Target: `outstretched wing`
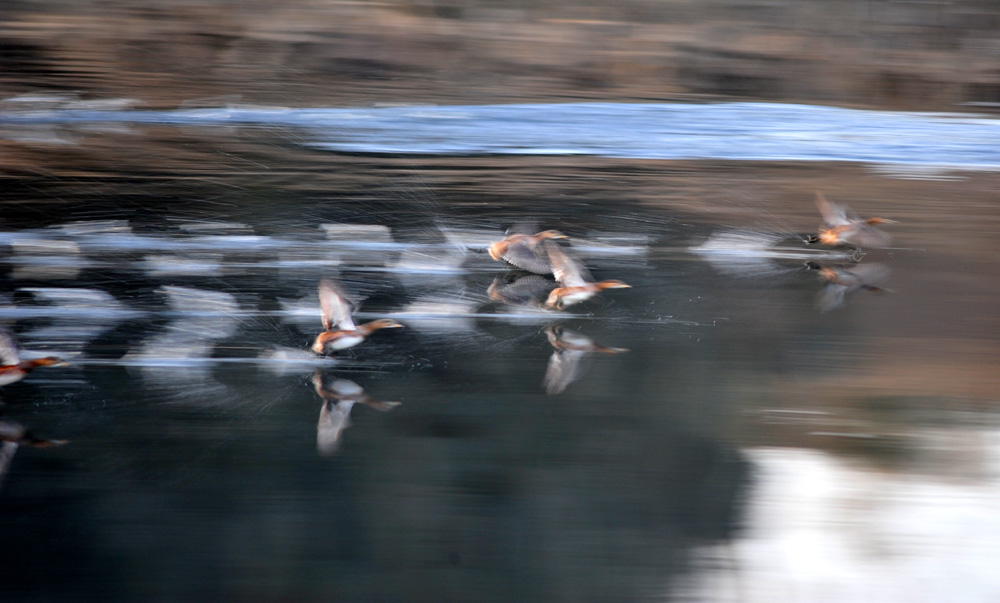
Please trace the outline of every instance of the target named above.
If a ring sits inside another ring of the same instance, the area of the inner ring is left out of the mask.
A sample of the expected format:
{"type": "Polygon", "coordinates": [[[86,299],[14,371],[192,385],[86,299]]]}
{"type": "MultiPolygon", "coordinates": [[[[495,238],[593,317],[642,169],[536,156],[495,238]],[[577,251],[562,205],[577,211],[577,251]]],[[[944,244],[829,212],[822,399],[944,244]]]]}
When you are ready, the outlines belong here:
{"type": "Polygon", "coordinates": [[[507,251],[500,257],[505,261],[515,266],[536,274],[547,275],[553,273],[549,258],[544,246],[531,243],[530,239],[522,239],[507,246],[507,251]]]}
{"type": "Polygon", "coordinates": [[[7,366],[16,365],[20,363],[19,347],[17,341],[12,333],[5,329],[0,329],[0,366],[7,366]]]}
{"type": "Polygon", "coordinates": [[[565,287],[574,287],[585,286],[592,278],[580,262],[571,257],[556,243],[545,241],[543,244],[551,264],[553,276],[565,287]]]}
{"type": "Polygon", "coordinates": [[[830,201],[821,192],[816,191],[816,205],[826,225],[832,227],[847,225],[859,220],[858,216],[844,204],[830,201]]]}
{"type": "Polygon", "coordinates": [[[354,309],[353,305],[348,299],[339,285],[329,278],[322,278],[319,285],[319,293],[322,321],[325,329],[330,330],[336,328],[342,330],[352,330],[356,328],[352,315],[354,309]]]}

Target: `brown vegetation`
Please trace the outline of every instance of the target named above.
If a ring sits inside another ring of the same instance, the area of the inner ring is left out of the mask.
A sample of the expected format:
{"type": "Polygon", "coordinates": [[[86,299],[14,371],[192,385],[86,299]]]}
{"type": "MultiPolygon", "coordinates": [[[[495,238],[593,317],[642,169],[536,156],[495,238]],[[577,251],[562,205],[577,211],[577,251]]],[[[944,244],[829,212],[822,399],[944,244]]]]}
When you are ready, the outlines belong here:
{"type": "Polygon", "coordinates": [[[337,106],[382,103],[479,103],[575,100],[668,100],[725,97],[918,109],[952,108],[962,103],[1000,102],[1000,47],[995,34],[1000,24],[1000,8],[986,2],[914,3],[871,0],[847,2],[773,2],[629,0],[604,6],[583,2],[497,3],[481,0],[231,3],[139,1],[109,9],[107,3],[67,3],[52,1],[7,6],[0,30],[5,49],[0,62],[0,95],[70,90],[94,98],[135,98],[152,107],[170,107],[208,97],[287,106],[337,106]]]}

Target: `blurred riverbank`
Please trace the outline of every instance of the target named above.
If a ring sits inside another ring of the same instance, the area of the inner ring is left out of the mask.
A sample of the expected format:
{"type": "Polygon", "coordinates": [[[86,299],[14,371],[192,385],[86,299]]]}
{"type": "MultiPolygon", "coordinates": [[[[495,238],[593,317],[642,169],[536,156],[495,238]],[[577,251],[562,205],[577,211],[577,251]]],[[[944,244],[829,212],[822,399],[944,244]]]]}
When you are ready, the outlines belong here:
{"type": "Polygon", "coordinates": [[[3,9],[0,96],[43,92],[72,92],[93,99],[133,99],[149,109],[194,106],[207,97],[226,97],[246,103],[291,106],[363,106],[382,103],[476,104],[513,102],[717,100],[723,98],[919,110],[982,109],[1000,101],[1000,7],[988,2],[809,1],[805,2],[715,0],[710,2],[633,0],[607,5],[583,2],[500,3],[481,0],[358,2],[193,2],[75,3],[54,1],[9,3],[3,9]]]}

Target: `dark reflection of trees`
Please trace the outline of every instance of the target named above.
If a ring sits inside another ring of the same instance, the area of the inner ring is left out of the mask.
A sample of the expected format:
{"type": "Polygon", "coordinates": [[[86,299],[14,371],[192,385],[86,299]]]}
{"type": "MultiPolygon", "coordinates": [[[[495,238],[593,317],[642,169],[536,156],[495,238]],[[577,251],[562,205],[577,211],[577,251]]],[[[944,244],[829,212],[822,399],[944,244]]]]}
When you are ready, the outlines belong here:
{"type": "Polygon", "coordinates": [[[100,497],[83,490],[52,496],[51,485],[70,478],[79,471],[79,466],[42,450],[22,449],[14,460],[12,473],[6,477],[3,490],[0,494],[0,529],[4,544],[0,549],[0,581],[3,585],[3,598],[6,602],[85,599],[117,600],[120,594],[117,565],[119,561],[107,547],[102,532],[104,526],[89,521],[100,517],[99,509],[100,497]]]}
{"type": "MultiPolygon", "coordinates": [[[[53,461],[24,455],[5,486],[1,524],[7,543],[17,543],[4,565],[6,592],[59,596],[101,590],[106,601],[148,595],[250,599],[262,592],[305,599],[444,601],[473,600],[630,601],[665,592],[673,575],[685,569],[689,546],[731,537],[737,524],[748,466],[736,452],[678,422],[653,425],[620,407],[628,400],[554,398],[446,393],[435,401],[424,386],[417,389],[423,398],[389,413],[357,413],[348,443],[333,459],[315,454],[315,407],[307,378],[295,388],[248,384],[232,388],[244,398],[243,406],[229,412],[169,404],[117,409],[117,424],[81,444],[98,453],[81,467],[52,466],[53,461]],[[38,471],[62,483],[54,499],[38,471]],[[52,563],[63,567],[64,580],[51,581],[52,563]]],[[[123,388],[139,382],[125,378],[123,388]]]]}

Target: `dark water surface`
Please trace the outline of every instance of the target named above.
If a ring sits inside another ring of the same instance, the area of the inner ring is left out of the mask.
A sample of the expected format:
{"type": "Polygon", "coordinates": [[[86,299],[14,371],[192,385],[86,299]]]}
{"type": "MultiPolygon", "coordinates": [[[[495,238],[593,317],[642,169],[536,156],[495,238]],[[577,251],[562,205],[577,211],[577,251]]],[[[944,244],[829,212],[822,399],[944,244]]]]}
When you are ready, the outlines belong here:
{"type": "Polygon", "coordinates": [[[1,318],[16,332],[27,355],[57,354],[71,365],[39,370],[3,390],[3,417],[21,422],[39,436],[71,440],[65,447],[17,449],[0,484],[0,529],[5,545],[0,571],[5,600],[635,601],[991,600],[1000,593],[994,562],[1000,557],[1000,459],[997,294],[1000,175],[967,167],[997,162],[995,142],[937,135],[941,148],[926,162],[902,153],[892,168],[864,163],[673,161],[595,157],[472,157],[334,153],[317,147],[317,132],[280,123],[147,123],[72,119],[4,122],[1,318]],[[518,279],[484,252],[511,224],[526,220],[563,231],[595,276],[630,283],[563,312],[503,304],[487,292],[518,279]],[[320,326],[316,285],[322,276],[337,278],[358,297],[360,318],[391,317],[405,323],[329,360],[307,352],[320,326]],[[812,198],[818,188],[860,212],[894,218],[892,247],[858,254],[803,244],[818,222],[812,198]],[[882,263],[891,273],[884,294],[827,291],[807,260],[845,268],[882,263]],[[384,403],[324,404],[314,384],[346,379],[384,403]],[[562,328],[627,353],[556,353],[547,336],[562,328]],[[956,161],[967,150],[980,159],[956,161]]]}

